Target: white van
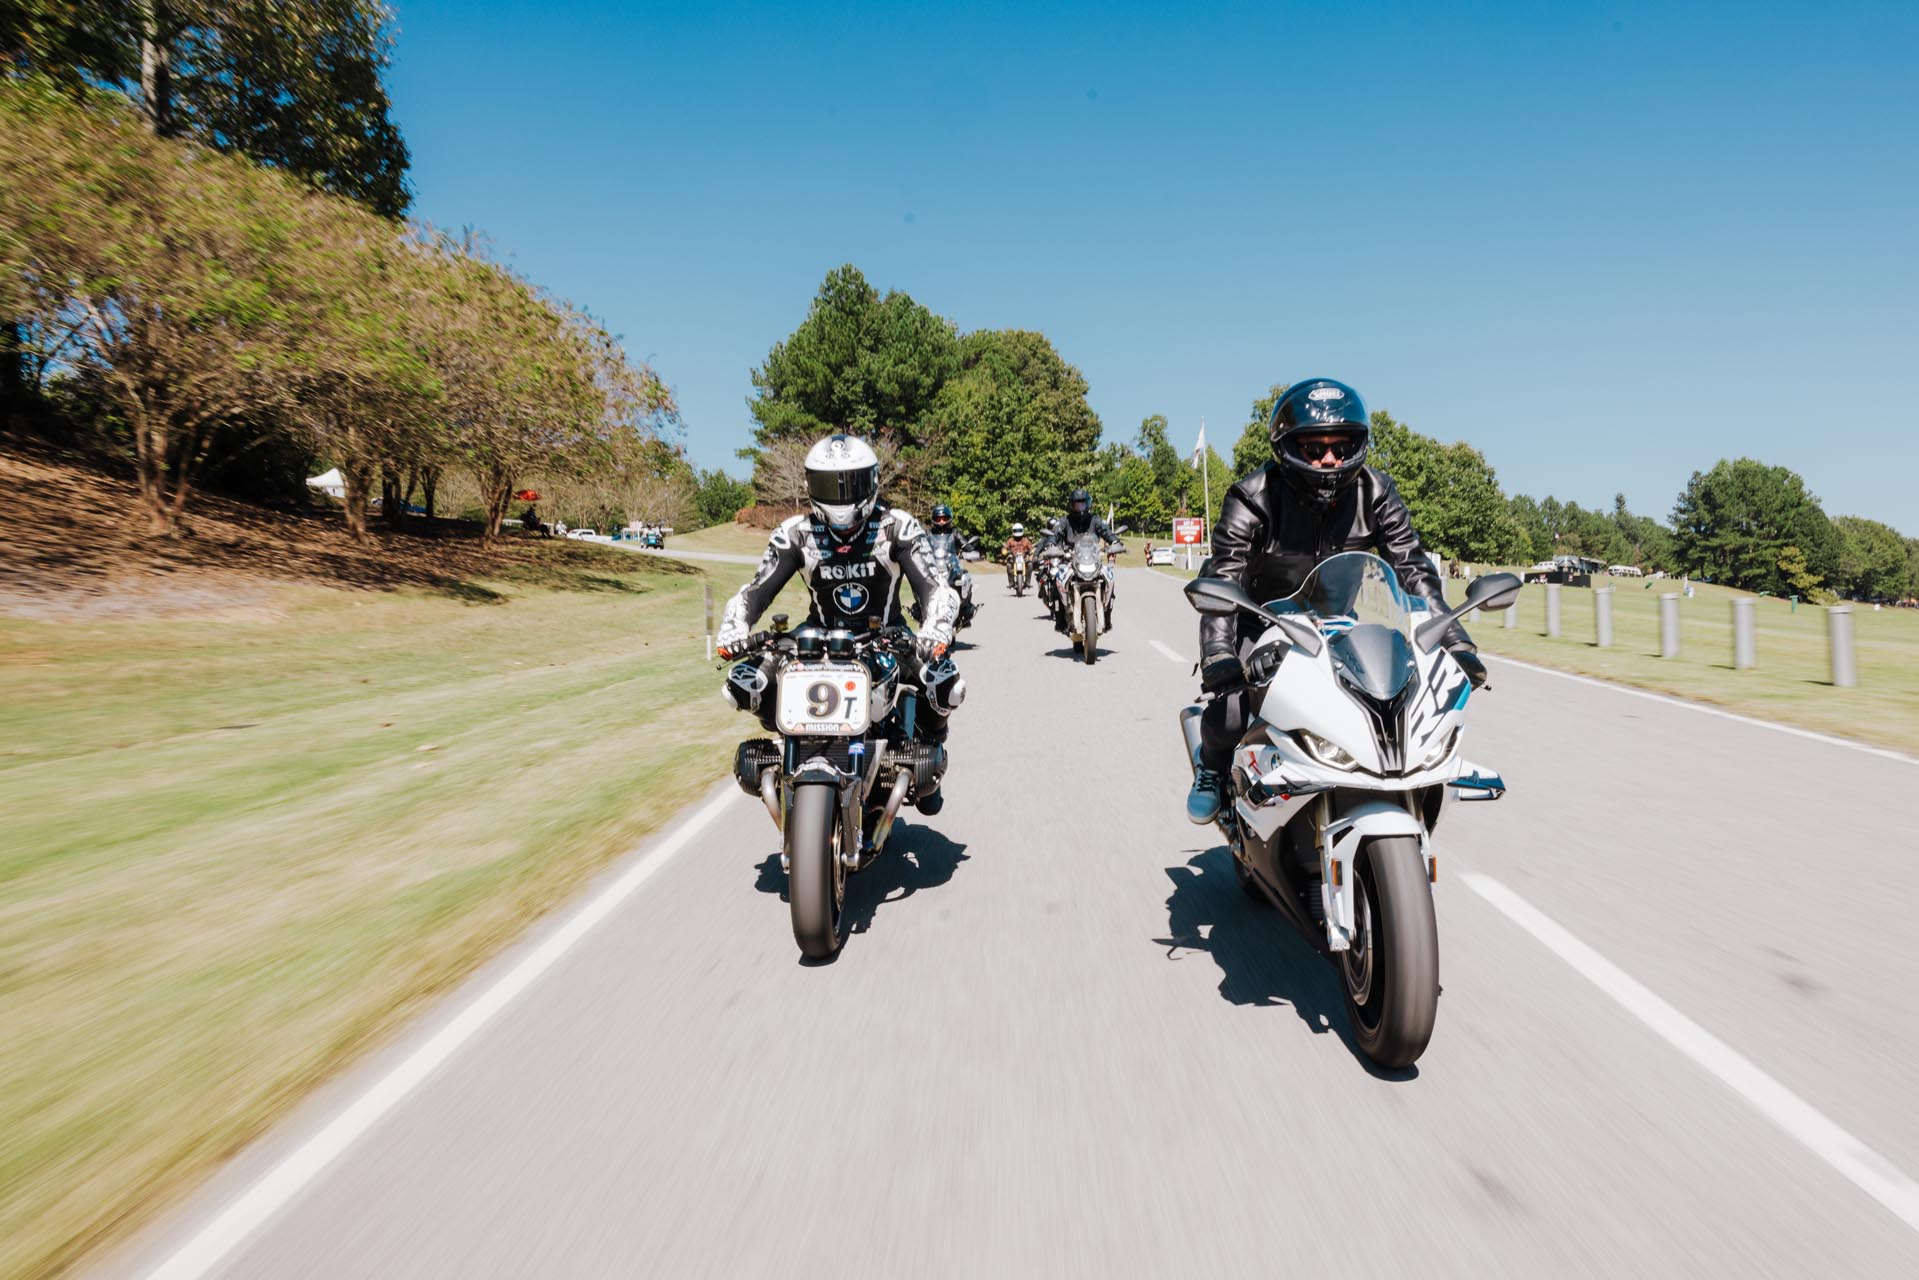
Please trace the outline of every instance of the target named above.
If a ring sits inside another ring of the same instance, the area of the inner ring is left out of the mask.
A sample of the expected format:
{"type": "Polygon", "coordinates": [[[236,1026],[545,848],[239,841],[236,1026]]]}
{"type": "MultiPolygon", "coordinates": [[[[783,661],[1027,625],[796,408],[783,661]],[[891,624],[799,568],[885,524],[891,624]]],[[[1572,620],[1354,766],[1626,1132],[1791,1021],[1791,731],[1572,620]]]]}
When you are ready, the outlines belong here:
{"type": "Polygon", "coordinates": [[[1615,576],[1636,577],[1644,577],[1643,572],[1639,567],[1631,565],[1613,565],[1608,568],[1608,573],[1615,576]]]}

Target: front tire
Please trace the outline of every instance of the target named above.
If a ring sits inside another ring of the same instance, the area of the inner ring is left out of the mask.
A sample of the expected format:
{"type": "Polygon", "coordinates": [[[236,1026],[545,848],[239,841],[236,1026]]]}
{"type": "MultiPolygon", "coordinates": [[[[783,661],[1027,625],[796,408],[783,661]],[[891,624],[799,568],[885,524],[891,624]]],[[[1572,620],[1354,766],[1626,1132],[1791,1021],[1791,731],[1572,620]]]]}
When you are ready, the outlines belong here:
{"type": "Polygon", "coordinates": [[[846,878],[839,854],[838,791],[834,786],[818,784],[796,787],[788,813],[784,835],[789,871],[788,893],[794,937],[802,953],[810,959],[827,960],[837,955],[841,944],[840,928],[846,878]]]}
{"type": "Polygon", "coordinates": [[[1377,837],[1369,842],[1352,868],[1357,892],[1354,947],[1334,959],[1341,972],[1347,1010],[1354,1036],[1363,1052],[1381,1066],[1394,1070],[1412,1065],[1428,1046],[1436,1020],[1439,985],[1437,929],[1429,878],[1416,836],[1377,837]]]}
{"type": "Polygon", "coordinates": [[[1098,613],[1099,603],[1096,595],[1090,592],[1082,597],[1082,646],[1085,665],[1094,665],[1096,658],[1098,631],[1098,613]]]}

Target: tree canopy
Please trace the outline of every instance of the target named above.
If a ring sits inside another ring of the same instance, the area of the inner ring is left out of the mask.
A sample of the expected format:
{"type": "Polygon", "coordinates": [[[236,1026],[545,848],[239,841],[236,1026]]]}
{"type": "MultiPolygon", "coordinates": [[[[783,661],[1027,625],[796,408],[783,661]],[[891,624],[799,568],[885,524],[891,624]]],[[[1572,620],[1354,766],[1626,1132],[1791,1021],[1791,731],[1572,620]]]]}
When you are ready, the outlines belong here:
{"type": "Polygon", "coordinates": [[[1674,551],[1678,569],[1720,583],[1751,590],[1802,594],[1832,580],[1840,565],[1840,538],[1800,476],[1787,469],[1745,458],[1719,461],[1709,472],[1694,472],[1672,512],[1674,551]]]}

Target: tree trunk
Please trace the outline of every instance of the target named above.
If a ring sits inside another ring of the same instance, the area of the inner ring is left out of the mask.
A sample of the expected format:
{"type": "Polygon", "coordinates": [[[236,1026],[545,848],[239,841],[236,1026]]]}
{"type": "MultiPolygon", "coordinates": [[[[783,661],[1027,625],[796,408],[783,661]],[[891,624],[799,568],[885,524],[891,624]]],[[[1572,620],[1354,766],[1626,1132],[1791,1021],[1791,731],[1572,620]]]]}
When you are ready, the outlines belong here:
{"type": "Polygon", "coordinates": [[[510,477],[497,467],[480,472],[478,476],[483,499],[486,505],[486,520],[483,533],[483,547],[490,548],[497,542],[512,492],[510,477]]]}
{"type": "Polygon", "coordinates": [[[400,483],[398,475],[390,468],[383,467],[381,475],[383,514],[386,525],[391,529],[400,529],[404,516],[404,500],[400,493],[400,483]]]}
{"type": "Polygon", "coordinates": [[[171,86],[170,50],[163,36],[162,23],[164,0],[142,0],[140,5],[141,23],[140,58],[140,110],[154,135],[165,135],[171,131],[171,86]]]}
{"type": "Polygon", "coordinates": [[[367,468],[355,465],[341,467],[346,525],[352,537],[358,542],[367,542],[366,508],[370,476],[367,468]]]}
{"type": "Polygon", "coordinates": [[[435,504],[439,467],[427,467],[422,474],[423,507],[427,518],[431,520],[436,517],[435,504]]]}

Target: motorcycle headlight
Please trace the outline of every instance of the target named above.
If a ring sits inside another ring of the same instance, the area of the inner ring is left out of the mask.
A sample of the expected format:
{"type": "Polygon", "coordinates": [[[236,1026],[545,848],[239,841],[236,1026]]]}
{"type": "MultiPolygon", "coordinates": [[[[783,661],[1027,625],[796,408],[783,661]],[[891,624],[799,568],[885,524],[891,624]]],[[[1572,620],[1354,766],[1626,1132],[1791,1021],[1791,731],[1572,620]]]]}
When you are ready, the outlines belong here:
{"type": "Polygon", "coordinates": [[[1328,740],[1307,730],[1295,730],[1294,736],[1306,753],[1319,763],[1332,768],[1349,770],[1355,767],[1356,761],[1352,755],[1328,740]]]}
{"type": "Polygon", "coordinates": [[[1449,757],[1454,747],[1459,730],[1455,729],[1453,731],[1443,735],[1426,757],[1421,760],[1414,771],[1419,772],[1436,767],[1449,757]]]}

